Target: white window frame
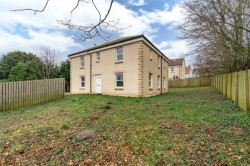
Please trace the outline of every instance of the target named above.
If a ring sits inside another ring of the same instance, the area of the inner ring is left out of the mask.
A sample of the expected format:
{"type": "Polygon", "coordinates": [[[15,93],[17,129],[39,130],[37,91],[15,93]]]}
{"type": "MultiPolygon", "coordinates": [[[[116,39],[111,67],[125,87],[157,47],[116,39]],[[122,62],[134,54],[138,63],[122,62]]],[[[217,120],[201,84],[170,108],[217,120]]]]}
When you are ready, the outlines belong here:
{"type": "Polygon", "coordinates": [[[163,87],[165,90],[166,86],[166,77],[163,77],[163,87]]]}
{"type": "Polygon", "coordinates": [[[157,87],[160,88],[161,86],[161,78],[158,74],[157,81],[157,87]]]}
{"type": "Polygon", "coordinates": [[[178,80],[180,78],[178,76],[174,76],[173,78],[174,80],[178,80]]]}
{"type": "Polygon", "coordinates": [[[158,64],[158,68],[162,67],[161,66],[161,58],[162,57],[158,56],[158,62],[157,60],[158,64]]]}
{"type": "Polygon", "coordinates": [[[124,86],[124,73],[120,72],[116,73],[115,74],[115,79],[116,87],[119,88],[123,88],[124,86]],[[117,79],[117,76],[120,74],[122,74],[122,79],[120,80],[117,79]],[[118,82],[122,82],[122,86],[118,86],[118,82]]]}
{"type": "Polygon", "coordinates": [[[85,76],[80,76],[80,86],[81,88],[85,88],[86,84],[85,76]],[[82,83],[84,83],[84,86],[82,86],[82,83]],[[84,78],[84,81],[81,79],[84,78]]]}
{"type": "Polygon", "coordinates": [[[96,52],[96,62],[100,62],[100,52],[96,52]]]}
{"type": "Polygon", "coordinates": [[[80,67],[84,67],[85,65],[85,56],[81,56],[80,59],[80,67]]]}
{"type": "Polygon", "coordinates": [[[149,57],[151,61],[153,60],[152,51],[152,49],[150,49],[149,53],[149,57]]]}
{"type": "Polygon", "coordinates": [[[170,67],[172,74],[174,71],[174,67],[170,67]]]}
{"type": "Polygon", "coordinates": [[[153,88],[153,74],[151,73],[149,73],[149,78],[148,76],[149,80],[149,85],[148,83],[149,88],[153,88]]]}
{"type": "Polygon", "coordinates": [[[117,47],[116,50],[116,62],[122,62],[123,61],[123,47],[117,47]],[[121,54],[122,58],[122,59],[118,59],[118,55],[119,57],[121,54]],[[121,53],[118,53],[118,50],[121,49],[121,53]]]}

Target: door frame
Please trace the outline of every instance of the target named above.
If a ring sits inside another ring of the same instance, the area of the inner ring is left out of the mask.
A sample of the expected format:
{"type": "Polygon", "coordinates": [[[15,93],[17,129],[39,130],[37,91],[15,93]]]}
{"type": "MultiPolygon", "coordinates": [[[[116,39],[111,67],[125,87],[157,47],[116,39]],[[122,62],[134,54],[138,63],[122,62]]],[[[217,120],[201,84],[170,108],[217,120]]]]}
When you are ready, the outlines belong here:
{"type": "Polygon", "coordinates": [[[102,93],[102,75],[100,74],[96,74],[95,77],[95,93],[100,94],[102,93]],[[97,77],[100,77],[100,92],[97,92],[97,77]]]}

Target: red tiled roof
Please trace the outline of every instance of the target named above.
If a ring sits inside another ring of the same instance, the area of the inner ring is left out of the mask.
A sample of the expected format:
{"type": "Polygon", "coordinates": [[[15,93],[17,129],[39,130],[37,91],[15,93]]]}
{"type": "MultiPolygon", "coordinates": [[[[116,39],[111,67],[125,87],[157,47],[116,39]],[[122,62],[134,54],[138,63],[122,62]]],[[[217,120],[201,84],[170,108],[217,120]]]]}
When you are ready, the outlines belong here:
{"type": "Polygon", "coordinates": [[[181,66],[183,64],[184,58],[180,58],[178,59],[171,59],[169,63],[169,66],[181,66]]]}
{"type": "Polygon", "coordinates": [[[186,71],[187,75],[189,72],[190,74],[191,68],[190,64],[187,68],[186,66],[186,71]]]}

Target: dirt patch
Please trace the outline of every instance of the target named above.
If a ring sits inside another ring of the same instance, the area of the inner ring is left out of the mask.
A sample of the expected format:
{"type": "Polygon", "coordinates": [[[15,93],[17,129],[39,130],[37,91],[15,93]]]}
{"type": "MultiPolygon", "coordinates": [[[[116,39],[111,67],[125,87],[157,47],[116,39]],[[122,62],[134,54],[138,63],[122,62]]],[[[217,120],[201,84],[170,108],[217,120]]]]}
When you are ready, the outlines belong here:
{"type": "Polygon", "coordinates": [[[237,136],[239,136],[243,134],[243,129],[235,126],[229,126],[231,127],[227,127],[226,129],[231,131],[237,136]]]}
{"type": "Polygon", "coordinates": [[[100,107],[100,109],[108,110],[112,109],[112,107],[108,105],[106,106],[100,107]]]}
{"type": "Polygon", "coordinates": [[[94,121],[98,120],[99,118],[100,117],[93,116],[92,118],[91,116],[89,120],[93,122],[94,121]]]}

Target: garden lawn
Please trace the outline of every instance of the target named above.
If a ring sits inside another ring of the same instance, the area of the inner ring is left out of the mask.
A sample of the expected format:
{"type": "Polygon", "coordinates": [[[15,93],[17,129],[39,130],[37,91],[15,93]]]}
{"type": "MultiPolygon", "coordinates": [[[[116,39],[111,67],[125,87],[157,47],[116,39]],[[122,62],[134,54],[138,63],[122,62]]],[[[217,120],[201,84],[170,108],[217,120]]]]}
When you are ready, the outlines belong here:
{"type": "Polygon", "coordinates": [[[217,91],[210,87],[203,88],[177,89],[170,89],[168,93],[150,98],[138,98],[92,95],[66,95],[64,99],[44,104],[0,113],[0,165],[75,165],[79,164],[84,165],[104,164],[131,165],[139,164],[147,165],[250,165],[250,115],[245,112],[217,91]],[[94,129],[96,132],[93,138],[85,141],[76,140],[76,133],[86,129],[94,129]]]}

